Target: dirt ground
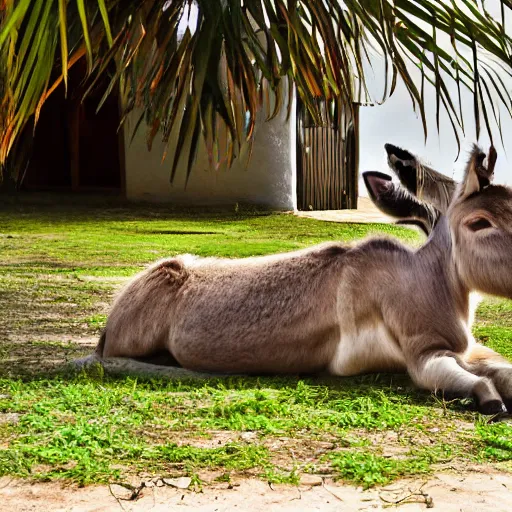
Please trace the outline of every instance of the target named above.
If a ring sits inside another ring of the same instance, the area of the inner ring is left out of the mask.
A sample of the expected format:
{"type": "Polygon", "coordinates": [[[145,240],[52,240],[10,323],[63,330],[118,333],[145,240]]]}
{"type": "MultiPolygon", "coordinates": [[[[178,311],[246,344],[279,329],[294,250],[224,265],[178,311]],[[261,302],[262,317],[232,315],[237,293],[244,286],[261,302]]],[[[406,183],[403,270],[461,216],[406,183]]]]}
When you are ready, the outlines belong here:
{"type": "Polygon", "coordinates": [[[113,510],[162,512],[172,510],[193,510],[197,512],[221,512],[234,510],[256,512],[344,511],[367,511],[397,509],[406,512],[420,511],[432,508],[444,512],[507,512],[511,510],[512,486],[512,475],[484,469],[480,466],[462,473],[443,472],[424,479],[409,479],[396,482],[387,487],[365,491],[361,489],[313,476],[306,476],[301,485],[297,487],[288,485],[269,485],[259,480],[246,479],[233,482],[208,485],[198,492],[176,488],[159,480],[147,483],[135,499],[131,490],[114,484],[110,486],[90,486],[82,488],[54,483],[31,483],[5,477],[0,479],[0,512],[33,512],[37,511],[68,512],[96,512],[113,510]]]}

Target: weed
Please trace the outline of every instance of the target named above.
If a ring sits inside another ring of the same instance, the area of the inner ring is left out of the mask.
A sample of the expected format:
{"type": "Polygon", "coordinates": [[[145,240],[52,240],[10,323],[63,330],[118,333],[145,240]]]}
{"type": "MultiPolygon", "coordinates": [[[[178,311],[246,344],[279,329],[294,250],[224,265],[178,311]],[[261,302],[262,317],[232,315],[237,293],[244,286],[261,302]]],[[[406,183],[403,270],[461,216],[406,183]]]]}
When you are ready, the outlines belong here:
{"type": "Polygon", "coordinates": [[[328,457],[332,466],[335,470],[338,478],[361,484],[365,489],[377,484],[384,485],[400,477],[407,476],[411,474],[422,474],[430,472],[430,464],[424,457],[409,457],[402,459],[398,459],[386,458],[367,451],[341,451],[331,453],[328,457]]]}

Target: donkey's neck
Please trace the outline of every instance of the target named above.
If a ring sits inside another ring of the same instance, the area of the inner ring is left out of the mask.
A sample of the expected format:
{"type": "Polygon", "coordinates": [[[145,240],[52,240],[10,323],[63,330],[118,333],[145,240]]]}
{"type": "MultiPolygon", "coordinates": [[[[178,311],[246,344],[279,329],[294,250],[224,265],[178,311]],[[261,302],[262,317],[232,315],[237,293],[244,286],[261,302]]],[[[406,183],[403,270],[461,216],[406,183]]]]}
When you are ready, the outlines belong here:
{"type": "Polygon", "coordinates": [[[462,319],[467,322],[471,321],[470,291],[461,278],[458,272],[452,256],[452,238],[447,218],[443,214],[439,220],[429,239],[416,253],[416,258],[421,268],[427,267],[432,275],[430,277],[435,284],[438,293],[445,295],[446,298],[451,301],[462,319]]]}
{"type": "Polygon", "coordinates": [[[452,240],[447,218],[443,215],[441,215],[431,235],[423,246],[418,250],[418,255],[442,261],[447,261],[451,259],[452,240]]]}

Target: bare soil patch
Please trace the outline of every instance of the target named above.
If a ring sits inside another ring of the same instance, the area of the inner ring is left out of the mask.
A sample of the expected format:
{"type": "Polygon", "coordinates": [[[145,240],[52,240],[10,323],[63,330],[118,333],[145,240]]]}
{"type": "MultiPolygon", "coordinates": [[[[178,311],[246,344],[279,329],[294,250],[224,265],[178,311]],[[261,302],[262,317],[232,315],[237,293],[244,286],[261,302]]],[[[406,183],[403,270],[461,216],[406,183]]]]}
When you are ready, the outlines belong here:
{"type": "Polygon", "coordinates": [[[478,471],[440,473],[427,479],[405,479],[388,486],[367,491],[327,479],[311,481],[320,485],[301,485],[297,487],[288,485],[270,485],[260,480],[244,479],[229,483],[212,483],[199,490],[183,490],[164,484],[161,480],[148,487],[143,488],[136,499],[129,500],[131,492],[119,485],[79,487],[56,483],[34,483],[6,478],[0,479],[0,510],[23,512],[51,511],[56,512],[96,512],[109,510],[146,511],[193,510],[197,512],[219,512],[236,510],[256,512],[287,511],[367,511],[395,509],[406,512],[420,511],[432,508],[445,512],[502,512],[509,511],[512,494],[512,475],[500,473],[480,467],[478,471]]]}

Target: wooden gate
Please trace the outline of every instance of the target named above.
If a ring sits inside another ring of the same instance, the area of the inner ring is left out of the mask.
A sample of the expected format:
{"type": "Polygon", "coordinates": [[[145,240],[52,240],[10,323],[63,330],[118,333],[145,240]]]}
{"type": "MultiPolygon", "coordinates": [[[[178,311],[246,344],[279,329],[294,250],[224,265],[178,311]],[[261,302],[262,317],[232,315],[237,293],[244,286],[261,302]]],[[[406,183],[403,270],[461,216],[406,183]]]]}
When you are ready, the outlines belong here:
{"type": "MultiPolygon", "coordinates": [[[[324,210],[357,209],[358,185],[358,105],[354,105],[353,114],[349,111],[341,112],[341,115],[332,115],[333,121],[327,120],[323,126],[315,125],[309,113],[299,100],[298,102],[297,121],[297,204],[298,210],[324,210]]],[[[323,109],[327,108],[324,102],[323,109]]],[[[329,108],[335,108],[332,104],[329,108]]]]}

